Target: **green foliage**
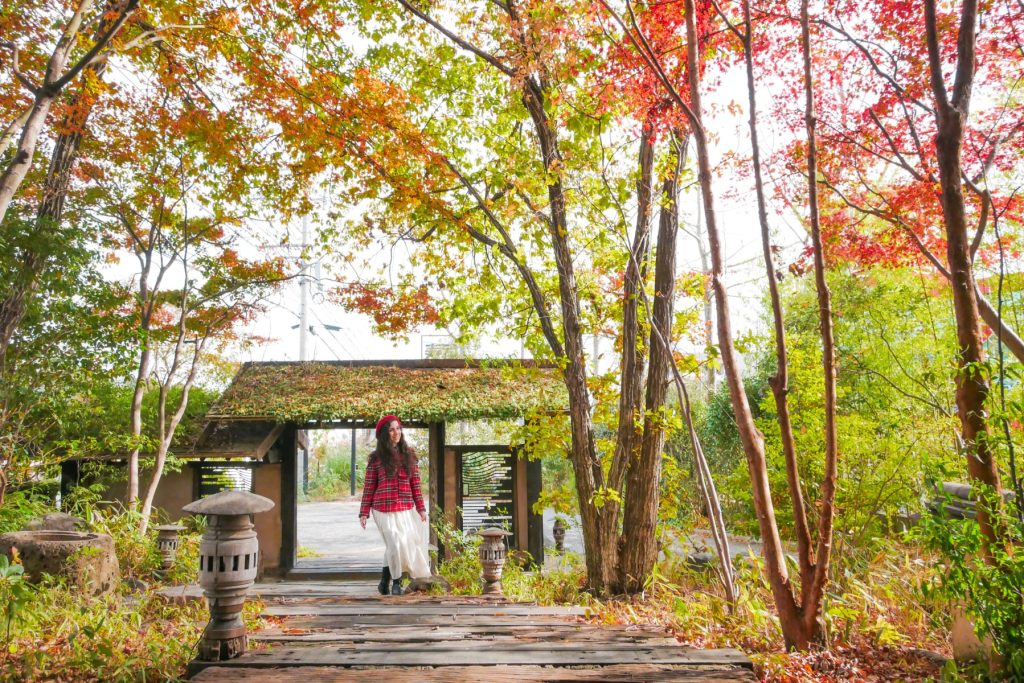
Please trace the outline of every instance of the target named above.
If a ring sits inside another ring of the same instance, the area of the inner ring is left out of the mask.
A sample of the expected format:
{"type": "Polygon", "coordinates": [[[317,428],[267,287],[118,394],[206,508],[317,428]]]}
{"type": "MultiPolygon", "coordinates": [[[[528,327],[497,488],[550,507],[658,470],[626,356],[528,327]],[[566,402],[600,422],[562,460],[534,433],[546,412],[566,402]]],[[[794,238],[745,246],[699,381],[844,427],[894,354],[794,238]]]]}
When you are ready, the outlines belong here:
{"type": "Polygon", "coordinates": [[[153,593],[142,594],[130,602],[117,595],[92,598],[61,585],[43,585],[26,598],[20,609],[21,617],[5,643],[5,655],[0,668],[0,680],[174,681],[183,679],[185,668],[206,619],[206,609],[200,600],[175,606],[153,593]]]}
{"type": "Polygon", "coordinates": [[[482,590],[482,568],[478,554],[481,537],[475,534],[467,534],[443,519],[431,523],[437,534],[439,544],[445,548],[446,559],[438,565],[438,574],[446,579],[451,585],[453,595],[467,595],[480,594],[482,590]]]}
{"type": "MultiPolygon", "coordinates": [[[[922,591],[926,598],[944,598],[949,604],[960,605],[972,619],[979,637],[990,637],[996,652],[1000,655],[999,668],[1012,680],[1024,679],[1024,555],[1020,551],[1024,538],[1024,525],[1016,501],[1011,501],[997,518],[997,524],[1008,530],[1008,543],[986,548],[977,520],[953,520],[941,515],[927,516],[917,534],[928,547],[940,554],[943,560],[933,577],[922,583],[922,591]]],[[[978,505],[994,506],[997,496],[994,491],[981,489],[977,495],[978,505]]],[[[978,484],[972,484],[972,489],[979,490],[978,484]]]]}
{"type": "Polygon", "coordinates": [[[20,491],[13,491],[8,493],[0,510],[0,533],[4,533],[21,530],[27,522],[53,511],[52,501],[46,499],[28,492],[20,491]]]}
{"type": "MultiPolygon", "coordinates": [[[[94,598],[52,579],[36,586],[24,582],[22,567],[0,554],[0,603],[3,607],[4,633],[0,671],[1,680],[52,680],[171,681],[181,679],[207,614],[201,600],[175,606],[151,591],[128,599],[118,592],[94,598]]],[[[168,583],[183,584],[196,581],[200,526],[181,533],[176,565],[167,574],[159,573],[160,559],[155,542],[155,531],[143,537],[138,530],[138,513],[100,505],[89,505],[81,500],[73,512],[85,518],[91,531],[112,535],[123,578],[134,577],[152,584],[168,583]]]]}
{"type": "Polygon", "coordinates": [[[937,674],[937,667],[923,658],[916,660],[909,649],[943,650],[948,624],[942,601],[921,598],[917,583],[931,572],[933,559],[912,546],[887,540],[869,551],[854,552],[837,559],[824,601],[825,646],[808,653],[786,653],[771,591],[760,556],[752,555],[735,559],[738,596],[735,611],[731,612],[718,579],[704,567],[693,565],[686,557],[668,553],[659,563],[643,595],[590,602],[591,621],[604,624],[663,624],[682,643],[696,647],[735,647],[751,655],[757,674],[766,681],[864,680],[879,660],[887,659],[885,673],[878,674],[879,680],[923,680],[937,674]],[[843,652],[851,653],[849,662],[865,668],[842,671],[843,652]]]}
{"type": "Polygon", "coordinates": [[[22,609],[33,593],[32,588],[24,581],[24,568],[16,562],[12,563],[6,554],[0,554],[0,602],[3,606],[3,611],[5,639],[3,650],[5,654],[9,650],[6,646],[10,641],[12,624],[23,617],[22,609]]]}
{"type": "MultiPolygon", "coordinates": [[[[957,471],[963,467],[953,447],[956,430],[952,362],[956,329],[934,296],[944,286],[910,270],[877,269],[864,271],[832,271],[829,275],[836,324],[838,397],[837,428],[840,454],[836,526],[838,547],[856,546],[885,531],[888,520],[919,509],[928,481],[937,477],[940,470],[957,471]]],[[[823,465],[824,439],[821,350],[813,279],[807,277],[790,280],[783,290],[789,355],[789,403],[798,462],[807,501],[818,500],[823,465]]],[[[721,387],[700,416],[700,433],[714,471],[719,474],[720,490],[734,530],[757,533],[746,463],[742,456],[725,387],[721,387]]],[[[756,366],[746,382],[757,425],[765,435],[769,473],[778,520],[784,531],[792,525],[792,513],[774,397],[767,382],[775,371],[774,342],[770,336],[762,338],[756,366]]],[[[815,509],[811,503],[807,508],[814,524],[815,509]]]]}
{"type": "MultiPolygon", "coordinates": [[[[513,553],[505,563],[502,574],[502,587],[504,593],[510,600],[543,604],[587,604],[591,598],[583,592],[587,574],[578,557],[567,555],[567,561],[554,570],[528,571],[524,568],[529,564],[524,557],[515,557],[513,553]]],[[[455,595],[481,595],[483,585],[479,549],[482,538],[475,534],[466,534],[443,520],[433,524],[440,542],[446,550],[446,560],[438,566],[438,573],[449,582],[455,595]]]]}

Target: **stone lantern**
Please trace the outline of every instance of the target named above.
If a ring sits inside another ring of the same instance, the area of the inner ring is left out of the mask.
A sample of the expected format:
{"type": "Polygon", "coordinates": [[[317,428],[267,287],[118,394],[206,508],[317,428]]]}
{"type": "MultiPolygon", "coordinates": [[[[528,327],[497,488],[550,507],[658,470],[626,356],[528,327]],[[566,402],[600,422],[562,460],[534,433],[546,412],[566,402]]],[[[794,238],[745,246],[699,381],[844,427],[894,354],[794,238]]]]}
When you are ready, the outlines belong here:
{"type": "Polygon", "coordinates": [[[564,521],[561,517],[557,517],[554,522],[552,532],[555,543],[555,549],[559,552],[564,552],[564,543],[566,532],[566,526],[564,521]]]}
{"type": "Polygon", "coordinates": [[[156,525],[157,537],[156,542],[162,558],[162,570],[166,572],[172,568],[174,564],[176,553],[180,543],[179,534],[185,527],[176,524],[156,525]]]}
{"type": "Polygon", "coordinates": [[[207,515],[208,523],[200,544],[199,581],[209,606],[211,617],[199,645],[198,659],[208,661],[220,661],[237,657],[246,651],[247,640],[241,614],[248,591],[255,581],[259,556],[259,544],[249,515],[269,510],[275,505],[270,499],[245,491],[223,491],[184,506],[183,511],[207,515]]]}
{"type": "Polygon", "coordinates": [[[483,569],[484,589],[484,594],[498,594],[502,593],[501,581],[502,571],[506,558],[505,537],[511,535],[510,532],[497,528],[487,528],[476,531],[483,539],[479,549],[479,555],[483,569]]]}

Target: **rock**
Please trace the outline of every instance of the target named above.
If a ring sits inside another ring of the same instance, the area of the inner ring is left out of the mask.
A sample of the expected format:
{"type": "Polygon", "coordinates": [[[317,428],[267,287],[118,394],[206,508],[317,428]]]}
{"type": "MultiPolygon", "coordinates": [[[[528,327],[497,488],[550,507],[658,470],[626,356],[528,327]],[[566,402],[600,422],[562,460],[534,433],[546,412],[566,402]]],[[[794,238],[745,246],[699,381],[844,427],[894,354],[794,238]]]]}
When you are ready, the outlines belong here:
{"type": "Polygon", "coordinates": [[[22,530],[27,531],[42,531],[46,530],[55,531],[79,531],[87,529],[86,523],[80,518],[61,512],[53,512],[32,520],[27,523],[22,530]]]}
{"type": "Polygon", "coordinates": [[[137,593],[143,593],[149,590],[149,585],[144,581],[135,577],[129,577],[124,580],[124,584],[128,588],[130,592],[137,593]]]}
{"type": "Polygon", "coordinates": [[[405,586],[404,593],[421,592],[430,592],[434,587],[438,587],[441,592],[448,593],[451,591],[451,585],[447,580],[437,574],[432,576],[423,578],[413,579],[405,586]]]}
{"type": "Polygon", "coordinates": [[[68,531],[19,531],[0,535],[0,552],[10,556],[12,548],[16,549],[25,571],[26,580],[38,582],[47,574],[66,578],[69,584],[96,595],[111,592],[120,582],[119,566],[114,550],[114,541],[109,535],[68,531]]]}

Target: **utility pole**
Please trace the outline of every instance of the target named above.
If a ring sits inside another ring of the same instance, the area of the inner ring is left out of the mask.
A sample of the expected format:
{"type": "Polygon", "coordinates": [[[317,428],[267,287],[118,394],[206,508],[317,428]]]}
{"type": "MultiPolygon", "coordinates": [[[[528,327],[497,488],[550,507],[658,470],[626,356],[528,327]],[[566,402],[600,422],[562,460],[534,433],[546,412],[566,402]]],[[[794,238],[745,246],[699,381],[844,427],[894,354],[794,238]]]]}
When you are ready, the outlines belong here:
{"type": "Polygon", "coordinates": [[[356,428],[352,426],[351,433],[351,456],[350,479],[350,494],[355,497],[356,489],[356,481],[357,477],[356,466],[356,428]]]}
{"type": "MultiPolygon", "coordinates": [[[[299,359],[301,363],[307,360],[307,340],[309,329],[309,280],[307,272],[308,264],[306,251],[309,247],[309,219],[307,214],[302,217],[302,239],[298,265],[299,265],[300,308],[299,339],[299,359]]],[[[302,468],[302,489],[304,494],[308,494],[309,482],[309,432],[303,429],[302,468]]]]}
{"type": "Polygon", "coordinates": [[[309,278],[307,273],[308,265],[305,252],[309,247],[309,222],[308,215],[304,215],[302,221],[302,240],[299,264],[300,308],[300,316],[299,361],[307,361],[307,338],[309,330],[309,278]]]}

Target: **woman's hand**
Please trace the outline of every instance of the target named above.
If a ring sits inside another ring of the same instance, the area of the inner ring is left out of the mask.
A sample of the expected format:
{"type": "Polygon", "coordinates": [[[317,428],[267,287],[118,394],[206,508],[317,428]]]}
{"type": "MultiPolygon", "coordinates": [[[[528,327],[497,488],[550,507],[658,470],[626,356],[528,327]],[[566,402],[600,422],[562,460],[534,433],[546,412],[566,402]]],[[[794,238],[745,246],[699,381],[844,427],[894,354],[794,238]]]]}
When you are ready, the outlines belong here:
{"type": "Polygon", "coordinates": [[[425,523],[427,522],[427,516],[425,512],[421,511],[420,510],[419,514],[421,521],[425,523]]]}
{"type": "Polygon", "coordinates": [[[360,516],[359,519],[360,524],[363,529],[367,528],[366,527],[367,521],[367,517],[363,516],[360,516]]]}

